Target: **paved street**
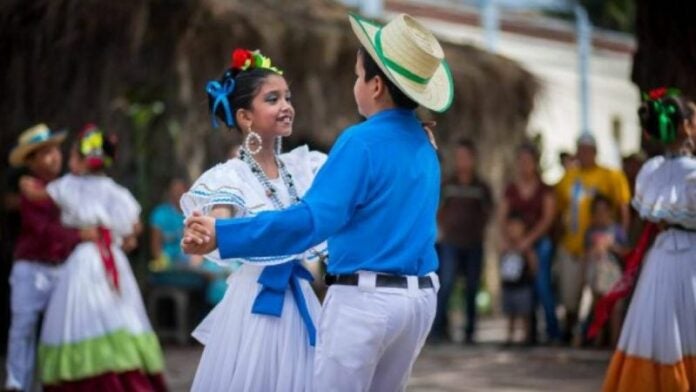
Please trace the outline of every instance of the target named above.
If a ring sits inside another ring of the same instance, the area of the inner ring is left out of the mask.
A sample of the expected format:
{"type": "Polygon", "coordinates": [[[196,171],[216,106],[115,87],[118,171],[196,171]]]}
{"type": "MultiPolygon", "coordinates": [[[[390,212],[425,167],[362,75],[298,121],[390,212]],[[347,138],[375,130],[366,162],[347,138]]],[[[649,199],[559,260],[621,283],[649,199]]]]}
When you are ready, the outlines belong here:
{"type": "MultiPolygon", "coordinates": [[[[427,346],[416,364],[409,386],[408,391],[429,392],[461,391],[482,392],[493,391],[510,392],[551,391],[586,392],[599,390],[609,356],[608,351],[580,350],[541,347],[529,349],[502,349],[493,344],[484,344],[474,347],[464,347],[459,345],[427,346]]],[[[176,347],[166,347],[168,369],[167,376],[173,391],[188,391],[200,353],[201,349],[192,346],[184,348],[176,347]]]]}
{"type": "MultiPolygon", "coordinates": [[[[610,356],[610,352],[588,349],[581,350],[555,347],[515,348],[502,348],[499,343],[502,339],[504,322],[500,319],[482,320],[479,336],[481,343],[475,346],[465,346],[458,344],[426,346],[415,366],[408,390],[416,392],[474,391],[478,392],[497,391],[505,392],[558,391],[579,392],[598,391],[610,356]]],[[[201,349],[196,345],[186,347],[166,346],[165,351],[168,369],[167,376],[173,391],[188,391],[200,354],[201,349]]]]}
{"type": "MultiPolygon", "coordinates": [[[[447,392],[451,391],[476,392],[498,391],[503,392],[529,392],[533,391],[578,392],[599,391],[610,352],[587,349],[580,350],[557,347],[513,348],[502,348],[499,343],[503,335],[503,319],[482,320],[479,336],[480,344],[469,346],[454,344],[426,346],[414,368],[408,391],[419,392],[447,392]]],[[[167,381],[173,392],[183,392],[189,390],[202,350],[201,346],[193,343],[187,346],[164,345],[167,369],[166,373],[167,381]]],[[[0,370],[1,379],[5,380],[4,365],[0,370]]]]}

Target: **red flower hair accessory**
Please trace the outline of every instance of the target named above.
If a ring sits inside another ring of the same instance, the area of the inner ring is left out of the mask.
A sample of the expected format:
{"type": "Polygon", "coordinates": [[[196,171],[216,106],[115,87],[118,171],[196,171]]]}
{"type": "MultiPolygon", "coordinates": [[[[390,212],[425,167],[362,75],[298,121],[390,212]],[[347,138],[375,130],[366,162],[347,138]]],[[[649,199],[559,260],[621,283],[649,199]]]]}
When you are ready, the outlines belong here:
{"type": "Polygon", "coordinates": [[[649,91],[647,94],[643,93],[643,101],[654,100],[652,101],[661,99],[665,97],[673,96],[677,96],[681,94],[680,90],[676,88],[659,87],[649,91]]]}
{"type": "Polygon", "coordinates": [[[232,52],[231,59],[231,69],[238,71],[244,71],[256,68],[265,68],[282,75],[282,71],[272,66],[270,58],[262,55],[259,50],[251,51],[246,49],[238,48],[232,52]]]}

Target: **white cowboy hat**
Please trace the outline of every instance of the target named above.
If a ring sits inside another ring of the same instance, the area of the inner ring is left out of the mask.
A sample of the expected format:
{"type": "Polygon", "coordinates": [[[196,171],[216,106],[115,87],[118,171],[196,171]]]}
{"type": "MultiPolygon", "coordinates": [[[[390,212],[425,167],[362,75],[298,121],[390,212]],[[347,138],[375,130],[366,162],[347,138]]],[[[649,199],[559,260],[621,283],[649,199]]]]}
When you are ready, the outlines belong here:
{"type": "Polygon", "coordinates": [[[29,154],[44,146],[54,144],[59,144],[63,142],[66,137],[66,132],[53,133],[45,124],[38,124],[22,132],[19,136],[17,146],[10,152],[9,161],[12,166],[17,167],[24,165],[26,159],[29,154]]]}
{"type": "Polygon", "coordinates": [[[352,13],[348,15],[353,30],[362,45],[389,79],[404,93],[419,104],[436,112],[445,112],[451,105],[454,93],[452,76],[441,46],[434,35],[409,15],[402,14],[383,26],[377,24],[352,13]]]}

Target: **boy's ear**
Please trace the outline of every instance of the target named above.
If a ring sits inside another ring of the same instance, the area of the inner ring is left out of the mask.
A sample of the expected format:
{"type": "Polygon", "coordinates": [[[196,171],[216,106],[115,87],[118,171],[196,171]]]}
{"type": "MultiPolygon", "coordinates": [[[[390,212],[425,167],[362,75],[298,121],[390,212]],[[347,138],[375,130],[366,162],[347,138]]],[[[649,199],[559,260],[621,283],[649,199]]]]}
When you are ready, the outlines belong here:
{"type": "Polygon", "coordinates": [[[375,100],[379,100],[383,97],[384,93],[385,95],[386,85],[384,81],[381,76],[377,75],[372,80],[372,95],[375,100]]]}

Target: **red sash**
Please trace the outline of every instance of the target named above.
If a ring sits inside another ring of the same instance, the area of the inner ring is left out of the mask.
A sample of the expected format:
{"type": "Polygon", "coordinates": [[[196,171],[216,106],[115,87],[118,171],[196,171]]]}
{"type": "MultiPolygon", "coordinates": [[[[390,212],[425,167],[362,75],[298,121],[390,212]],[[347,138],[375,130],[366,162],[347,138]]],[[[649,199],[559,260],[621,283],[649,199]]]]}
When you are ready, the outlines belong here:
{"type": "Polygon", "coordinates": [[[112,243],[111,232],[105,228],[99,227],[98,230],[99,234],[99,238],[96,243],[98,249],[102,260],[107,277],[112,288],[117,291],[119,290],[119,277],[111,247],[112,243]]]}

